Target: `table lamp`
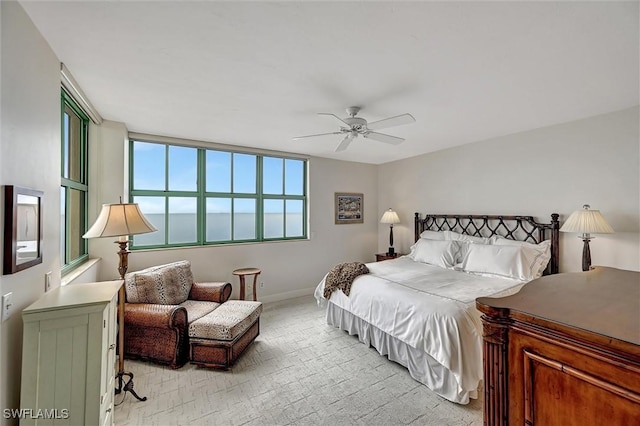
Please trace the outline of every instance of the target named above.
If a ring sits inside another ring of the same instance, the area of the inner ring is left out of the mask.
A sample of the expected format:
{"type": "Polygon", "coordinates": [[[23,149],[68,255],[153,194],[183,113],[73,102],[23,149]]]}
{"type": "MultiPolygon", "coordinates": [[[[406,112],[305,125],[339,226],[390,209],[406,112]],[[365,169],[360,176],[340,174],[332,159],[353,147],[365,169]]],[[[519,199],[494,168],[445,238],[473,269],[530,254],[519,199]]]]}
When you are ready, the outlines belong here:
{"type": "Polygon", "coordinates": [[[400,221],[397,213],[390,208],[383,214],[380,223],[386,224],[390,224],[389,244],[390,246],[387,255],[392,256],[396,253],[393,246],[393,225],[401,222],[400,221]]]}
{"type": "MultiPolygon", "coordinates": [[[[115,243],[119,245],[119,262],[118,271],[123,281],[128,267],[128,255],[127,244],[129,243],[128,236],[153,232],[157,230],[143,215],[136,203],[122,203],[121,199],[118,204],[103,204],[101,212],[93,225],[83,236],[83,238],[113,237],[118,235],[119,239],[115,243]]],[[[124,285],[119,289],[118,302],[118,321],[119,325],[118,340],[118,372],[116,376],[118,383],[115,393],[130,392],[137,400],[145,401],[146,397],[140,398],[133,389],[133,374],[124,370],[124,314],[125,292],[124,285]],[[130,379],[123,385],[125,375],[130,379]]]]}
{"type": "Polygon", "coordinates": [[[582,210],[578,210],[572,213],[560,229],[561,232],[568,232],[579,233],[584,243],[583,247],[582,270],[586,271],[590,270],[591,264],[591,258],[589,244],[590,240],[594,238],[589,234],[598,234],[613,233],[614,231],[598,210],[591,210],[589,205],[585,204],[582,210]]]}

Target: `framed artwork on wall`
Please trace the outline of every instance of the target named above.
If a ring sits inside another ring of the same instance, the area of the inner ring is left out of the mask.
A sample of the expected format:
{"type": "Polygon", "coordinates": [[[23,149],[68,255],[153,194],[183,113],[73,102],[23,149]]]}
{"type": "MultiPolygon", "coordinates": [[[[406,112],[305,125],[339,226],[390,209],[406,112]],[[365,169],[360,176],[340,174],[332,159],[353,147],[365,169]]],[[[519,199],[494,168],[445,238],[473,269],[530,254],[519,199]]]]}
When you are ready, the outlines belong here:
{"type": "Polygon", "coordinates": [[[364,208],[363,203],[363,193],[335,193],[335,224],[344,224],[363,223],[364,208]]]}
{"type": "Polygon", "coordinates": [[[42,206],[43,192],[6,184],[4,188],[4,232],[3,275],[12,274],[23,270],[42,262],[43,224],[42,206]]]}

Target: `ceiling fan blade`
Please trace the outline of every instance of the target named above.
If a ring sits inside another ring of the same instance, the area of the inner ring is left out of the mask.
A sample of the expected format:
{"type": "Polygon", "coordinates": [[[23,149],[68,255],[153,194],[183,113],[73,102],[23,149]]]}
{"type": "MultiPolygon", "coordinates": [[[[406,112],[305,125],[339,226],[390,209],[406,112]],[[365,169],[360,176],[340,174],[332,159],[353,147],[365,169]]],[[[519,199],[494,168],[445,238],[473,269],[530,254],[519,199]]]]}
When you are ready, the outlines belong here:
{"type": "Polygon", "coordinates": [[[318,115],[322,115],[331,116],[335,117],[335,118],[348,127],[350,127],[351,126],[347,123],[341,118],[334,114],[330,113],[318,113],[318,115]]]}
{"type": "Polygon", "coordinates": [[[369,132],[365,134],[362,136],[366,137],[382,142],[397,145],[403,142],[405,139],[381,133],[375,132],[369,132]]]}
{"type": "Polygon", "coordinates": [[[302,139],[309,138],[324,136],[341,134],[344,132],[334,132],[318,134],[309,135],[296,137],[292,138],[292,140],[298,140],[302,139]]]}
{"type": "Polygon", "coordinates": [[[368,122],[367,128],[371,130],[375,130],[401,125],[408,124],[412,123],[416,121],[414,117],[410,114],[407,113],[396,116],[369,123],[368,122]]]}
{"type": "Polygon", "coordinates": [[[340,144],[336,147],[335,152],[343,151],[347,149],[347,148],[351,142],[357,135],[357,133],[353,132],[351,132],[344,138],[340,144]]]}

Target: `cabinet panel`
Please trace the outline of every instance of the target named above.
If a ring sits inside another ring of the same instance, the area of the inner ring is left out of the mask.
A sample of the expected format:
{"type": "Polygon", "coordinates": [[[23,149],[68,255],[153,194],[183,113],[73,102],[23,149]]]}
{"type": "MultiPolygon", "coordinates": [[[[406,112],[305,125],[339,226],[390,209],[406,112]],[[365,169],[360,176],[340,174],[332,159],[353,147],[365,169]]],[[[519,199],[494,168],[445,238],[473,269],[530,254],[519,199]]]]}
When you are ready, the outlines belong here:
{"type": "Polygon", "coordinates": [[[597,426],[607,424],[633,424],[640,416],[640,396],[632,391],[621,387],[617,384],[605,381],[592,374],[576,369],[571,366],[524,350],[525,423],[529,425],[570,424],[590,425],[597,426]]]}

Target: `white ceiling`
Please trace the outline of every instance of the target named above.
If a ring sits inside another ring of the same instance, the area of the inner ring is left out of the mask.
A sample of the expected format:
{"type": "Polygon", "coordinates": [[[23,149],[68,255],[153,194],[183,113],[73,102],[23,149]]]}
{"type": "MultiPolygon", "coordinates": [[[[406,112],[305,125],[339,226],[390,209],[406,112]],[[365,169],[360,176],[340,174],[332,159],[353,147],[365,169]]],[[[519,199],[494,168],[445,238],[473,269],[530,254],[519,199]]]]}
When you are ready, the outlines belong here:
{"type": "Polygon", "coordinates": [[[120,2],[43,2],[21,1],[26,11],[104,119],[124,122],[130,131],[267,149],[377,164],[503,135],[519,132],[630,107],[639,104],[639,2],[535,2],[312,2],[120,2]],[[398,147],[358,137],[345,152],[335,153],[341,135],[303,141],[291,141],[292,136],[338,131],[338,120],[315,113],[330,112],[345,118],[345,108],[352,105],[362,106],[361,116],[371,121],[409,112],[418,122],[382,131],[407,140],[398,147]]]}

